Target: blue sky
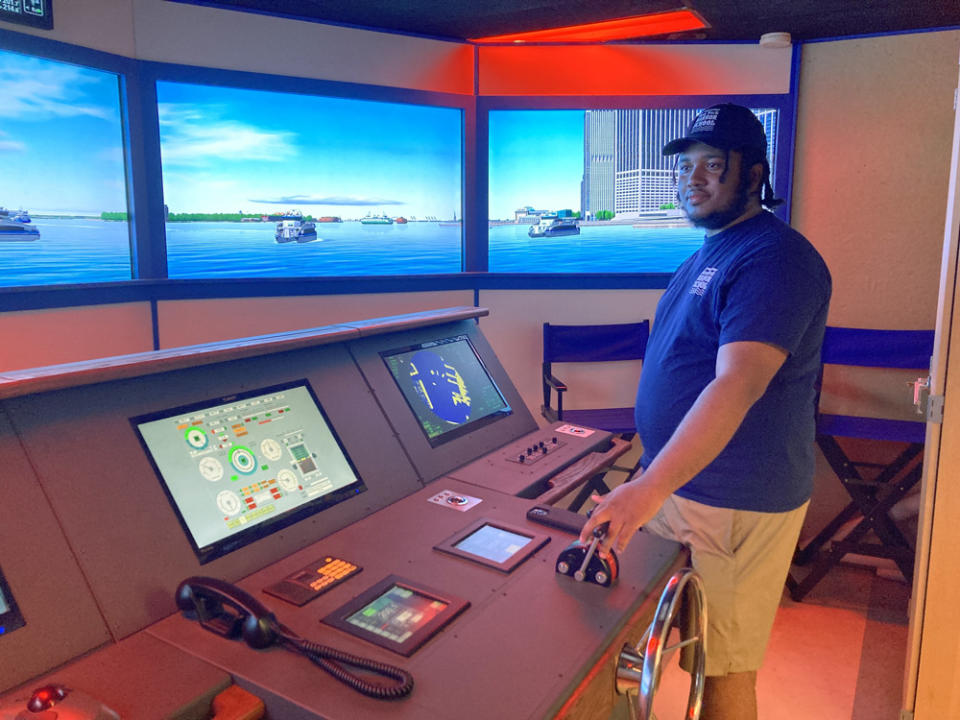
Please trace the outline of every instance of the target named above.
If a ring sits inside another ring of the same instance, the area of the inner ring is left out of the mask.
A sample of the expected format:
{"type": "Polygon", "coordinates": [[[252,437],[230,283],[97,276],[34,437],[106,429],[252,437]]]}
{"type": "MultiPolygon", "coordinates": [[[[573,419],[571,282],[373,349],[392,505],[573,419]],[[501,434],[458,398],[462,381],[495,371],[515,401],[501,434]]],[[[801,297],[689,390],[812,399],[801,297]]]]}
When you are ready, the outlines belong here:
{"type": "Polygon", "coordinates": [[[3,90],[0,106],[0,206],[37,212],[58,212],[99,213],[104,210],[126,211],[126,199],[119,104],[119,88],[117,75],[0,50],[0,86],[3,90]]]}
{"type": "Polygon", "coordinates": [[[461,110],[454,109],[164,82],[157,83],[165,200],[171,212],[270,212],[297,208],[305,214],[358,218],[370,213],[448,219],[461,213],[461,110]]]}
{"type": "MultiPolygon", "coordinates": [[[[164,82],[157,86],[163,168],[164,199],[171,212],[227,212],[266,213],[295,208],[307,214],[357,218],[369,213],[448,219],[461,212],[462,117],[456,109],[164,82]]],[[[0,50],[0,87],[5,88],[0,108],[0,206],[37,213],[126,211],[118,78],[110,73],[0,50]]],[[[490,218],[511,219],[516,209],[529,204],[538,209],[579,209],[583,161],[583,111],[493,111],[490,115],[490,218]]]]}
{"type": "Polygon", "coordinates": [[[489,206],[491,219],[513,219],[515,209],[529,205],[537,209],[556,210],[568,208],[576,211],[580,209],[580,186],[583,174],[584,110],[548,110],[514,111],[491,111],[489,118],[490,156],[489,206]]]}

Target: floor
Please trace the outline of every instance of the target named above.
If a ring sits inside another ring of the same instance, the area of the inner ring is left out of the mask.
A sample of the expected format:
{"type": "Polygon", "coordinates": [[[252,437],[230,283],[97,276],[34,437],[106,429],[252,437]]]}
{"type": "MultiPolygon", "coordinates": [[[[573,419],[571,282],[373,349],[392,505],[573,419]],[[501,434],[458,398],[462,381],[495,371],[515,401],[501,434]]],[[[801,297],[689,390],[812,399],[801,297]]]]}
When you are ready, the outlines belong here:
{"type": "MultiPolygon", "coordinates": [[[[904,581],[880,578],[872,568],[841,564],[834,569],[798,604],[785,593],[777,616],[764,664],[758,675],[758,704],[760,720],[897,720],[902,704],[902,688],[907,645],[907,618],[910,588],[904,581]]],[[[690,677],[677,667],[675,659],[665,670],[660,690],[655,697],[654,708],[658,720],[681,720],[685,712],[690,677]]]]}

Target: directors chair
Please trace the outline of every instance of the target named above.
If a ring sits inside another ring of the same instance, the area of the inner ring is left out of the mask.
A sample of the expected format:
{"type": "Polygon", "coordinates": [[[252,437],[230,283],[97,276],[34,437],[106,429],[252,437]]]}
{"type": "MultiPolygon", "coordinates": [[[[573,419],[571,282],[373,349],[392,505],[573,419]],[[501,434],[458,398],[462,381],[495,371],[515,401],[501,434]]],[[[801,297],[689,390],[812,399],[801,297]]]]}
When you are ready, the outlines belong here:
{"type": "Polygon", "coordinates": [[[928,371],[933,348],[934,331],[874,330],[827,326],[824,338],[817,394],[816,442],[851,500],[806,546],[796,552],[793,562],[804,566],[816,558],[808,574],[798,583],[790,574],[786,583],[793,599],[799,601],[848,553],[892,559],[908,582],[912,581],[915,549],[888,514],[895,504],[906,496],[921,478],[926,425],[922,418],[915,421],[824,413],[820,411],[824,366],[831,365],[928,371]],[[899,451],[891,462],[878,462],[871,458],[853,459],[853,449],[843,447],[837,438],[854,438],[872,441],[867,446],[876,450],[878,443],[893,443],[899,451]],[[851,525],[849,533],[832,541],[841,529],[851,525]],[[866,540],[871,530],[878,542],[866,540]],[[829,549],[820,552],[829,543],[829,549]]]}
{"type": "MultiPolygon", "coordinates": [[[[630,440],[635,433],[634,406],[590,409],[564,409],[564,396],[569,390],[569,385],[554,375],[554,363],[600,363],[644,359],[650,328],[650,320],[635,323],[626,323],[591,325],[560,325],[548,323],[543,324],[542,386],[543,397],[542,414],[549,422],[561,421],[606,431],[630,440]],[[556,406],[551,403],[556,392],[556,406]]],[[[603,494],[609,491],[600,474],[585,485],[570,507],[574,511],[578,510],[594,490],[603,494]]],[[[637,470],[613,465],[613,469],[631,473],[637,470]]],[[[634,378],[631,391],[635,391],[637,378],[634,378]]]]}

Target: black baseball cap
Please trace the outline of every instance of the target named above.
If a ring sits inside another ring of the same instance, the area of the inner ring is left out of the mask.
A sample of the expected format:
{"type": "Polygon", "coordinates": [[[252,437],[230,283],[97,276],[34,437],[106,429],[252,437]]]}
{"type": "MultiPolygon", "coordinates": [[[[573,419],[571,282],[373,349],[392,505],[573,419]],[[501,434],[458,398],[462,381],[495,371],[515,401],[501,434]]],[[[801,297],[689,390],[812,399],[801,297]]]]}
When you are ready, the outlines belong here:
{"type": "Polygon", "coordinates": [[[686,135],[667,143],[663,149],[663,155],[672,155],[682,152],[690,145],[698,142],[724,150],[742,149],[754,149],[760,151],[765,157],[767,148],[767,138],[762,124],[749,108],[729,103],[712,106],[700,112],[689,127],[686,135]]]}

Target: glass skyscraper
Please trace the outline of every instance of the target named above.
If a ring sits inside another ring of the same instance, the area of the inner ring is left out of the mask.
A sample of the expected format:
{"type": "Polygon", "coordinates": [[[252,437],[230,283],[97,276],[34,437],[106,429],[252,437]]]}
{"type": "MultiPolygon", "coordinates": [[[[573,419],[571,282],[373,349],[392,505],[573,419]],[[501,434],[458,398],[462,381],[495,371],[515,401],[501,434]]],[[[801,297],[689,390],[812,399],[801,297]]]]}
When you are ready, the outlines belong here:
{"type": "MultiPolygon", "coordinates": [[[[674,156],[662,156],[662,148],[666,143],[683,135],[700,110],[694,109],[614,109],[614,110],[585,110],[584,155],[584,176],[581,188],[581,203],[583,215],[592,219],[599,210],[612,210],[617,217],[630,218],[660,212],[664,206],[676,203],[676,191],[673,176],[674,156]]],[[[775,145],[778,111],[774,109],[753,109],[766,131],[772,175],[775,168],[775,145]]]]}

